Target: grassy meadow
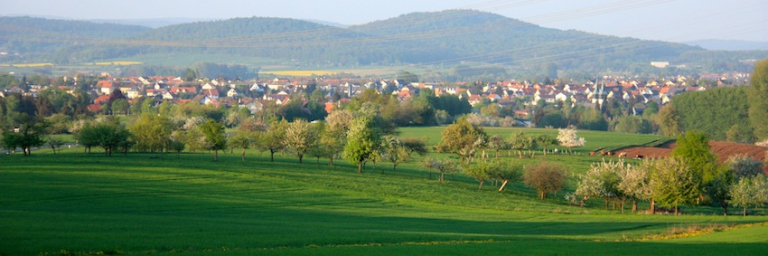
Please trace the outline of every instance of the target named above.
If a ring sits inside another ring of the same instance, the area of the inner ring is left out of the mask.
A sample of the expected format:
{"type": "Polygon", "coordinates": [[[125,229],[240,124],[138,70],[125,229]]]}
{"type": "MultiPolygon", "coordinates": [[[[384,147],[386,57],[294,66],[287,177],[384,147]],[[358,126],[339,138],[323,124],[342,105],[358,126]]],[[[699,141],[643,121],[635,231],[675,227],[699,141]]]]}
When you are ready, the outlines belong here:
{"type": "MultiPolygon", "coordinates": [[[[277,155],[275,162],[270,162],[268,153],[247,151],[246,162],[241,162],[239,152],[220,152],[218,162],[213,161],[212,153],[153,154],[133,153],[105,158],[96,148],[91,155],[82,153],[82,148],[71,148],[57,155],[44,148],[25,158],[20,154],[0,155],[0,255],[83,255],[106,254],[214,255],[409,255],[417,254],[502,255],[518,254],[599,255],[695,254],[700,255],[761,255],[768,250],[768,217],[762,209],[757,216],[721,216],[719,209],[707,207],[685,207],[683,216],[655,215],[603,210],[599,201],[584,208],[568,205],[562,198],[562,192],[548,200],[538,200],[534,191],[517,182],[501,193],[489,182],[479,191],[475,180],[458,173],[443,183],[436,181],[437,176],[418,165],[419,157],[393,171],[391,163],[377,163],[375,172],[370,163],[363,174],[356,174],[356,167],[338,159],[332,168],[324,161],[306,157],[303,165],[291,154],[277,155]]],[[[572,175],[565,191],[573,191],[575,184],[573,175],[586,171],[590,163],[601,159],[583,154],[573,156],[540,154],[522,159],[504,152],[505,161],[549,161],[569,167],[572,175]]],[[[583,131],[588,145],[579,152],[606,146],[655,141],[658,137],[583,131]]],[[[441,127],[402,128],[402,137],[430,137],[430,144],[438,143],[441,127]]],[[[512,134],[516,129],[487,128],[488,133],[512,134]]],[[[524,129],[527,134],[550,133],[557,130],[524,129]]],[[[455,156],[431,153],[430,157],[446,158],[455,156]]]]}

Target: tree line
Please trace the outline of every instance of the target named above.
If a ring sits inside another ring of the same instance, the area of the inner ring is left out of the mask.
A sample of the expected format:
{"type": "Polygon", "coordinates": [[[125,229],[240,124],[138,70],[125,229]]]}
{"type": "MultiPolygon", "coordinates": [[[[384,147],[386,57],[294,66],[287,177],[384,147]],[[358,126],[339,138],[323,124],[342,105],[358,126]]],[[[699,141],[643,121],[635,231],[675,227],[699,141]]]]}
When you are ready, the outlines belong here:
{"type": "Polygon", "coordinates": [[[648,211],[655,214],[658,205],[672,210],[673,214],[679,214],[679,206],[714,205],[723,208],[723,214],[727,216],[729,206],[741,207],[743,216],[747,214],[747,208],[753,206],[758,207],[768,202],[768,181],[763,170],[764,163],[742,155],[736,155],[723,165],[719,165],[714,154],[709,147],[707,136],[700,132],[690,131],[678,137],[677,144],[670,157],[663,159],[645,160],[635,166],[621,160],[596,163],[585,173],[580,175],[576,192],[566,195],[566,199],[576,204],[583,206],[588,199],[597,198],[603,199],[607,211],[611,202],[615,208],[617,203],[623,211],[625,202],[632,202],[632,211],[638,211],[638,201],[648,201],[650,205],[648,211]]]}

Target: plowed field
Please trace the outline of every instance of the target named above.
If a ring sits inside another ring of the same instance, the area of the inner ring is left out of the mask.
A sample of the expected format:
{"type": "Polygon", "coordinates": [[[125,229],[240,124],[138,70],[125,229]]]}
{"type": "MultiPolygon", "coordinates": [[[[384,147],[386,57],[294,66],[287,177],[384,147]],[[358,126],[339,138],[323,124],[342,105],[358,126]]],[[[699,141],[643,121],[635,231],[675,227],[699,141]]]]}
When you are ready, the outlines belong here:
{"type": "MultiPolygon", "coordinates": [[[[744,154],[761,161],[765,161],[767,148],[748,144],[717,141],[710,141],[709,144],[712,150],[718,157],[718,162],[722,163],[728,160],[732,155],[739,154],[744,154]]],[[[627,157],[634,158],[640,156],[647,158],[662,158],[668,156],[677,144],[673,142],[657,147],[635,147],[618,150],[614,152],[617,156],[624,152],[626,152],[627,157]]]]}

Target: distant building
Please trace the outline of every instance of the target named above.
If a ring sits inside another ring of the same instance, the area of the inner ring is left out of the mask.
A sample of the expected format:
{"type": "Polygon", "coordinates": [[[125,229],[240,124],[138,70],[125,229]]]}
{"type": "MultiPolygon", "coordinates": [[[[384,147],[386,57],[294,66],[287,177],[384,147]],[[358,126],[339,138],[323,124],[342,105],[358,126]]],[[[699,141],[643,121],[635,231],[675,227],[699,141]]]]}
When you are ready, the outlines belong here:
{"type": "Polygon", "coordinates": [[[668,66],[669,66],[669,62],[651,62],[650,65],[657,68],[664,68],[668,66]]]}

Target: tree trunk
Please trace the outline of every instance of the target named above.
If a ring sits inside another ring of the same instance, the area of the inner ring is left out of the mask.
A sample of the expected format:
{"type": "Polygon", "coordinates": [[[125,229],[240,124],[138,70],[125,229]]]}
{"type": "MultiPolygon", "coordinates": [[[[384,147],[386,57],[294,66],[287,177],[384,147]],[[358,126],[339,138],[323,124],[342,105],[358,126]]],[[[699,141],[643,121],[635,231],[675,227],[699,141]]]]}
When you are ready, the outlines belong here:
{"type": "Polygon", "coordinates": [[[508,180],[504,180],[501,186],[498,191],[501,192],[499,191],[503,191],[508,182],[508,180]]]}
{"type": "Polygon", "coordinates": [[[649,210],[651,214],[655,214],[655,200],[651,199],[650,203],[650,207],[649,210]]]}
{"type": "Polygon", "coordinates": [[[245,155],[246,149],[244,148],[242,149],[241,160],[243,162],[245,162],[245,155]]]}
{"type": "Polygon", "coordinates": [[[442,182],[444,181],[444,173],[445,172],[441,171],[439,181],[442,182]]]}
{"type": "Polygon", "coordinates": [[[393,173],[397,173],[396,172],[397,163],[393,163],[393,173]]]}
{"type": "Polygon", "coordinates": [[[271,160],[269,161],[274,162],[274,157],[275,151],[270,149],[270,154],[271,160]]]}
{"type": "Polygon", "coordinates": [[[623,214],[625,209],[624,210],[625,206],[624,208],[625,204],[625,200],[623,198],[620,203],[621,211],[622,215],[623,214]]]}
{"type": "Polygon", "coordinates": [[[497,150],[499,149],[495,150],[495,159],[498,159],[499,150],[497,150]]]}
{"type": "Polygon", "coordinates": [[[484,179],[482,179],[480,180],[479,189],[483,189],[482,188],[484,182],[484,179]]]}
{"type": "Polygon", "coordinates": [[[604,201],[605,209],[606,211],[609,210],[608,204],[609,206],[609,200],[606,198],[604,201]]]}
{"type": "Polygon", "coordinates": [[[543,150],[543,155],[546,156],[547,156],[547,150],[545,147],[543,150]]]}
{"type": "Polygon", "coordinates": [[[635,212],[637,211],[637,200],[633,200],[632,207],[632,211],[635,212]]]}
{"type": "Polygon", "coordinates": [[[746,211],[748,207],[744,206],[746,207],[743,207],[743,216],[746,216],[746,211]]]}
{"type": "Polygon", "coordinates": [[[218,159],[218,150],[214,150],[214,161],[217,161],[218,159]]]}
{"type": "Polygon", "coordinates": [[[679,206],[675,206],[674,209],[674,215],[679,215],[679,206]]]}
{"type": "Polygon", "coordinates": [[[330,158],[329,159],[329,166],[333,167],[333,157],[332,157],[330,158]]]}
{"type": "Polygon", "coordinates": [[[297,154],[299,159],[299,163],[304,163],[302,162],[303,156],[303,154],[297,154]]]}
{"type": "Polygon", "coordinates": [[[362,174],[362,171],[363,165],[361,161],[358,165],[358,174],[362,174]]]}

